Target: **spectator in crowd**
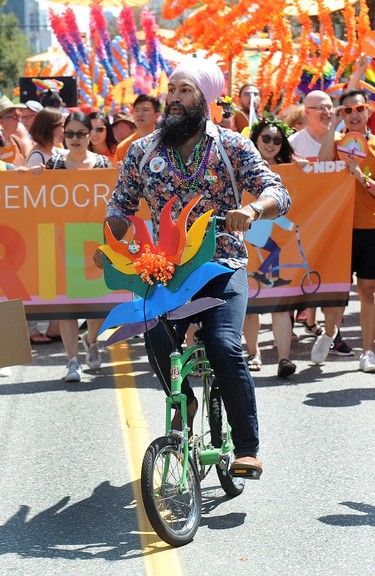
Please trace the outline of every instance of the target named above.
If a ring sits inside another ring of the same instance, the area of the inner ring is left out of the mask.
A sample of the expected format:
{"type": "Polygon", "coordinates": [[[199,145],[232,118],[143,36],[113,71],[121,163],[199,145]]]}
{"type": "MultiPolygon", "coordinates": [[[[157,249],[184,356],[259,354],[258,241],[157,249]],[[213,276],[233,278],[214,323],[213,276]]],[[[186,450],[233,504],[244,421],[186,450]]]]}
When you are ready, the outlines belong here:
{"type": "Polygon", "coordinates": [[[114,158],[116,152],[117,142],[113,134],[112,126],[109,122],[107,115],[101,112],[91,112],[89,116],[92,126],[91,140],[89,149],[97,154],[101,154],[109,158],[114,166],[116,165],[114,158]]]}
{"type": "Polygon", "coordinates": [[[235,121],[234,117],[236,112],[236,107],[233,100],[230,96],[221,96],[216,100],[216,104],[222,108],[222,119],[218,123],[219,126],[230,129],[235,131],[236,129],[235,121]]]}
{"type": "Polygon", "coordinates": [[[292,105],[285,109],[281,111],[277,116],[288,125],[295,133],[299,131],[306,127],[307,124],[305,112],[305,108],[303,104],[297,105],[292,105]]]}
{"type": "Polygon", "coordinates": [[[124,140],[130,136],[136,131],[136,127],[134,123],[133,119],[130,115],[125,113],[119,112],[114,115],[112,125],[113,134],[117,143],[119,143],[124,140]]]}
{"type": "MultiPolygon", "coordinates": [[[[70,170],[101,168],[108,168],[112,165],[107,157],[90,151],[89,148],[92,126],[90,118],[82,112],[73,112],[66,119],[64,125],[64,137],[68,149],[67,153],[59,152],[51,157],[46,164],[46,169],[72,169],[70,170]]],[[[74,319],[60,320],[60,329],[63,342],[68,358],[67,373],[64,380],[68,382],[80,381],[82,376],[82,367],[78,359],[79,343],[79,328],[78,321],[74,319]]],[[[91,369],[99,369],[101,364],[99,345],[97,337],[103,319],[87,319],[88,330],[84,333],[82,338],[84,347],[86,351],[86,362],[91,369]]]]}
{"type": "MultiPolygon", "coordinates": [[[[251,139],[260,153],[263,159],[267,161],[271,167],[278,164],[292,163],[293,151],[288,141],[289,127],[278,119],[270,117],[264,117],[252,125],[251,139]]],[[[277,375],[284,378],[293,374],[296,370],[296,364],[290,360],[290,355],[292,335],[292,325],[289,311],[272,312],[272,328],[278,353],[278,368],[277,375]]],[[[259,371],[262,366],[262,361],[258,341],[258,336],[260,328],[260,314],[246,314],[243,331],[249,355],[248,364],[250,370],[259,371]]],[[[281,225],[289,231],[293,229],[293,224],[284,216],[276,220],[263,222],[258,218],[246,235],[246,241],[255,243],[261,227],[265,226],[272,231],[272,226],[280,220],[281,225]],[[285,223],[280,219],[285,219],[285,223]]],[[[277,269],[274,285],[278,285],[279,272],[277,269]]],[[[292,303],[291,310],[295,307],[292,303]]],[[[267,243],[263,248],[267,249],[267,243]]]]}
{"type": "Polygon", "coordinates": [[[42,164],[45,165],[51,156],[60,151],[59,148],[62,148],[64,137],[64,117],[60,110],[55,108],[43,108],[35,117],[29,131],[34,144],[26,159],[26,166],[30,167],[42,164]]]}
{"type": "Polygon", "coordinates": [[[31,125],[36,115],[42,110],[43,110],[43,106],[37,101],[32,100],[28,100],[25,104],[26,108],[22,110],[21,120],[27,131],[29,134],[31,125]]]}
{"type": "Polygon", "coordinates": [[[160,112],[160,101],[155,97],[144,94],[140,94],[135,100],[133,106],[133,117],[136,127],[136,131],[127,138],[118,144],[115,156],[116,163],[122,163],[130,146],[134,141],[151,133],[155,130],[160,112]]]}
{"type": "Polygon", "coordinates": [[[234,117],[236,129],[238,132],[242,133],[243,129],[247,127],[254,122],[261,102],[261,93],[258,87],[253,84],[248,83],[243,85],[240,89],[239,94],[239,106],[234,117]],[[253,106],[254,117],[249,120],[251,101],[253,106]]]}
{"type": "MultiPolygon", "coordinates": [[[[345,90],[340,96],[338,108],[333,116],[333,121],[322,144],[319,154],[319,160],[333,160],[338,158],[337,147],[344,134],[338,134],[335,130],[343,119],[345,126],[345,132],[358,132],[367,138],[369,153],[361,166],[356,162],[349,163],[349,171],[355,179],[355,199],[352,250],[352,272],[357,278],[357,287],[360,304],[360,320],[363,352],[360,356],[359,365],[361,371],[368,372],[375,372],[375,206],[375,139],[368,127],[368,122],[371,111],[367,94],[364,90],[354,88],[345,90]]],[[[317,359],[323,363],[329,350],[328,342],[322,335],[317,341],[316,346],[320,355],[317,359]]]]}
{"type": "MultiPolygon", "coordinates": [[[[304,102],[307,127],[289,136],[289,141],[293,149],[296,156],[311,161],[317,161],[320,148],[326,136],[332,121],[332,117],[334,109],[330,96],[324,92],[319,90],[314,90],[307,94],[304,102]]],[[[325,334],[327,338],[332,338],[332,343],[329,353],[344,356],[353,356],[354,352],[342,338],[339,330],[342,320],[342,307],[326,307],[323,311],[325,318],[325,334]]],[[[316,308],[306,310],[306,317],[305,332],[317,338],[322,335],[322,330],[320,326],[316,321],[316,308]]]]}
{"type": "Polygon", "coordinates": [[[2,145],[0,148],[0,160],[19,166],[24,165],[26,157],[32,146],[32,143],[26,132],[20,134],[19,130],[19,126],[21,119],[21,110],[26,108],[24,104],[13,104],[7,96],[3,96],[0,100],[0,126],[2,134],[2,145]]]}
{"type": "MultiPolygon", "coordinates": [[[[368,67],[373,70],[374,63],[375,59],[370,57],[365,53],[361,53],[357,59],[355,63],[354,71],[350,77],[348,82],[346,88],[362,88],[361,83],[361,79],[368,83],[366,80],[366,72],[368,67]]],[[[373,113],[369,116],[367,125],[370,130],[375,134],[375,114],[373,113]]],[[[369,102],[374,108],[374,102],[375,96],[373,92],[369,92],[369,102]]]]}

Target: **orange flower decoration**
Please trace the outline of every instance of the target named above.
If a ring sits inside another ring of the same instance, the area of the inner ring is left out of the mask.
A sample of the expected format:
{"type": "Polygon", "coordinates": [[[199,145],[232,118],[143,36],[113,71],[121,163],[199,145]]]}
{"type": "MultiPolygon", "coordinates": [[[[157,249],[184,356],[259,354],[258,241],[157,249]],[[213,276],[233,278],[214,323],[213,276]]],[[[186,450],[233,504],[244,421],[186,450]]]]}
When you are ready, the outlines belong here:
{"type": "Polygon", "coordinates": [[[169,279],[171,279],[175,270],[174,264],[167,259],[164,252],[160,253],[152,253],[150,247],[147,243],[144,247],[144,253],[137,259],[133,263],[137,273],[144,282],[148,282],[150,285],[154,285],[154,281],[159,282],[166,286],[169,279]]]}

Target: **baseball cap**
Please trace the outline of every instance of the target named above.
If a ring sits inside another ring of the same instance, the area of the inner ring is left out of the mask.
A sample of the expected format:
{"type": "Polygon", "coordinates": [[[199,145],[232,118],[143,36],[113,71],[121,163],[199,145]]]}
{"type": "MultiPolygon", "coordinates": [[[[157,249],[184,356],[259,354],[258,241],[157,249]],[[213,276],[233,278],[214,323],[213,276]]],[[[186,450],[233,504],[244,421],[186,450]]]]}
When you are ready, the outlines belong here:
{"type": "Polygon", "coordinates": [[[38,113],[40,111],[44,109],[42,105],[37,101],[33,100],[28,100],[25,104],[27,108],[34,112],[38,113]]]}
{"type": "Polygon", "coordinates": [[[112,124],[112,126],[120,122],[126,122],[132,126],[134,128],[136,127],[134,123],[133,119],[129,114],[123,113],[116,113],[114,116],[112,124]]]}

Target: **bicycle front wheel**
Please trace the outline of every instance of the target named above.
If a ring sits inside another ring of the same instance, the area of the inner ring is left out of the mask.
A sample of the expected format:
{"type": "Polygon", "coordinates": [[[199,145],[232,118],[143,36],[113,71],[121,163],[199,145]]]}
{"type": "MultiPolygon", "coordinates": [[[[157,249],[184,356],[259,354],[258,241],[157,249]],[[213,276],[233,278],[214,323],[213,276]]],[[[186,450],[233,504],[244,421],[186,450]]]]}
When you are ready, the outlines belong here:
{"type": "Polygon", "coordinates": [[[141,486],[144,505],[148,517],[153,528],[160,538],[172,546],[178,547],[189,543],[193,538],[199,526],[201,517],[201,493],[199,477],[194,464],[189,454],[186,482],[182,487],[183,463],[183,454],[179,449],[179,441],[171,437],[160,437],[152,442],[146,451],[143,461],[141,475],[141,486]]]}
{"type": "MultiPolygon", "coordinates": [[[[215,448],[221,448],[223,442],[226,438],[227,432],[227,424],[224,417],[225,411],[218,386],[212,385],[210,396],[210,410],[209,414],[211,434],[211,439],[212,443],[215,448]]],[[[243,492],[245,480],[239,477],[232,477],[228,471],[224,471],[220,466],[216,466],[217,474],[221,485],[226,494],[231,497],[235,497],[239,495],[243,492]]],[[[230,454],[231,460],[234,460],[233,453],[230,454]]]]}

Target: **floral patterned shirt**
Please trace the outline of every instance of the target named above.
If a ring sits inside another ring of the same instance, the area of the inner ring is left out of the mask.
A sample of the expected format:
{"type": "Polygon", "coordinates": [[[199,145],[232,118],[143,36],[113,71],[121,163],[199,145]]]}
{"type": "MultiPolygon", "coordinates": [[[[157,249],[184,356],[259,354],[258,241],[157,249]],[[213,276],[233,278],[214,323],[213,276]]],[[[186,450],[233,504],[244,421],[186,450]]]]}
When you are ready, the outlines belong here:
{"type": "MultiPolygon", "coordinates": [[[[255,197],[271,197],[276,200],[280,215],[285,214],[289,209],[291,201],[287,190],[281,182],[279,175],[271,171],[268,164],[262,158],[250,139],[232,131],[215,126],[212,122],[208,121],[201,149],[202,160],[205,156],[210,139],[211,146],[206,165],[198,180],[198,189],[190,190],[189,183],[178,176],[164,147],[159,142],[149,155],[140,172],[139,166],[146,151],[158,137],[158,131],[136,141],[130,146],[114,191],[107,207],[106,216],[119,218],[126,221],[126,215],[133,215],[138,211],[141,198],[145,198],[150,210],[154,237],[157,242],[160,212],[173,195],[178,196],[172,211],[172,219],[177,218],[183,207],[198,193],[203,197],[189,216],[187,227],[202,213],[212,209],[217,216],[225,216],[227,211],[238,208],[228,169],[213,137],[218,135],[232,165],[241,203],[244,190],[248,191],[255,197]]],[[[247,252],[242,233],[225,234],[225,229],[220,223],[218,227],[216,252],[213,260],[233,268],[245,267],[247,263],[247,252]]],[[[197,163],[194,159],[194,150],[186,163],[186,177],[197,172],[197,163]]]]}

